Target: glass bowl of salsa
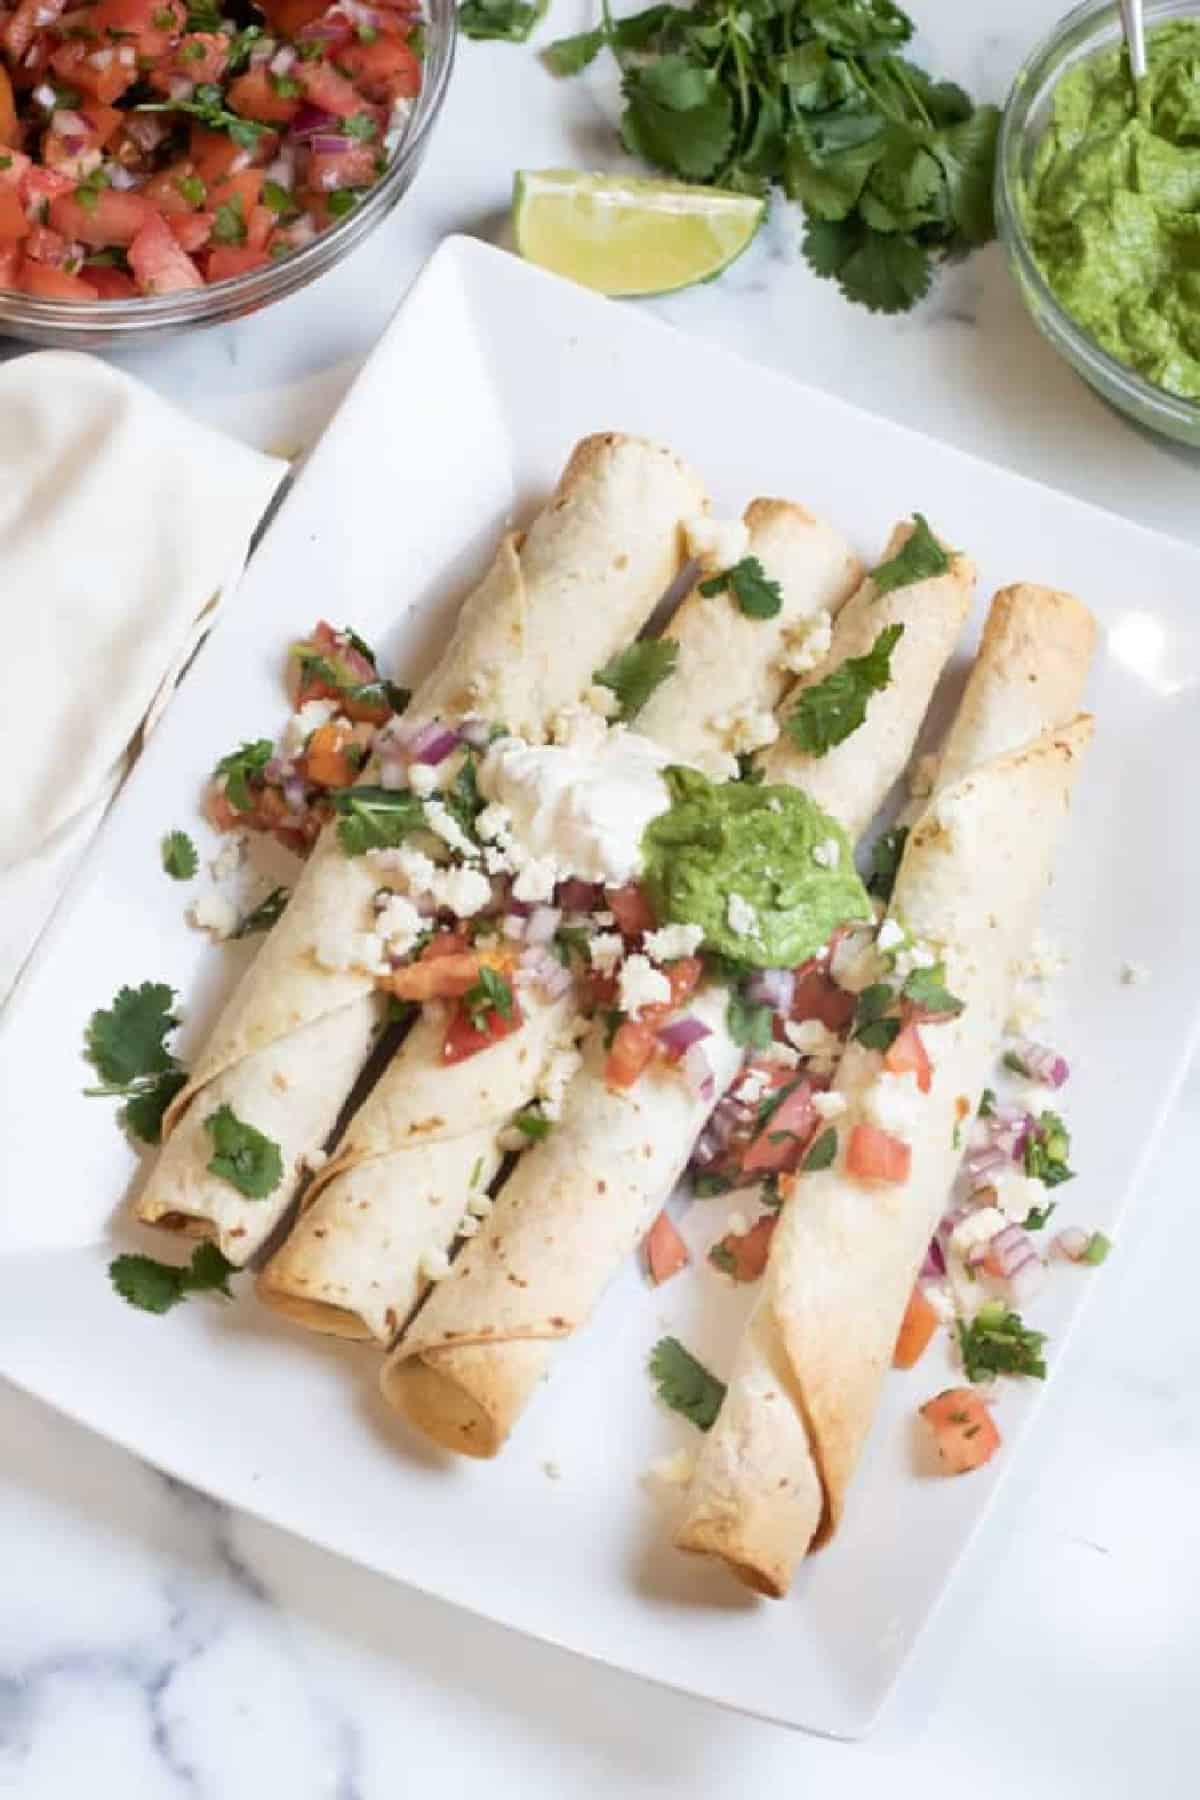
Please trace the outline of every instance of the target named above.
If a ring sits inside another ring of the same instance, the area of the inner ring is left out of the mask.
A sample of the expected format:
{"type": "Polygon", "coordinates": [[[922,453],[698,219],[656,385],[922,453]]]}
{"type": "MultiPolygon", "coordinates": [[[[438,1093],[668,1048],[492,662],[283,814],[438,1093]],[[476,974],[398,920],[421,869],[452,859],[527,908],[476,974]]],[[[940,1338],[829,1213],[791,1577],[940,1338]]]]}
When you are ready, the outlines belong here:
{"type": "Polygon", "coordinates": [[[1195,0],[1145,0],[1149,70],[1143,93],[1135,95],[1124,57],[1118,11],[1112,0],[1085,0],[1033,51],[1016,78],[1002,121],[996,176],[997,227],[1015,280],[1037,326],[1069,363],[1112,404],[1142,425],[1192,446],[1200,445],[1200,4],[1195,0]]]}
{"type": "Polygon", "coordinates": [[[339,261],[400,201],[416,174],[447,89],[455,45],[455,0],[0,0],[0,334],[54,347],[111,349],[246,315],[299,290],[339,261]]]}

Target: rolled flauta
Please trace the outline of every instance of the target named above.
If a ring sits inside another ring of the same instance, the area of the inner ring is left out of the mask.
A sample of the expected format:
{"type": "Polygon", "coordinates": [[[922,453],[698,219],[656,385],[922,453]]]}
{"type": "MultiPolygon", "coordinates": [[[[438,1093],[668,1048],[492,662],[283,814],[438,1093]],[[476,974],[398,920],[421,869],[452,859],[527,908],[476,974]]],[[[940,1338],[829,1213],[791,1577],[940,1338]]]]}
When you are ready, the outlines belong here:
{"type": "Polygon", "coordinates": [[[1092,721],[1084,715],[940,788],[907,839],[890,906],[916,938],[937,949],[949,988],[964,1004],[958,1018],[920,1026],[933,1071],[928,1093],[915,1092],[910,1126],[911,1170],[902,1184],[857,1180],[844,1170],[845,1147],[855,1125],[870,1117],[870,1093],[884,1076],[879,1054],[851,1041],[832,1088],[847,1104],[836,1122],[840,1148],[830,1169],[801,1175],[776,1227],[760,1294],[741,1342],[720,1414],[705,1440],[675,1542],[681,1548],[722,1558],[746,1585],[773,1597],[786,1592],[799,1559],[836,1529],[921,1260],[944,1207],[961,1157],[961,1126],[973,1117],[998,1047],[1010,998],[1013,965],[1030,941],[1092,721]]]}
{"type": "MultiPolygon", "coordinates": [[[[229,1259],[240,1264],[265,1242],[286,1209],[302,1176],[302,1158],[326,1142],[379,1026],[384,1006],[371,975],[356,967],[330,968],[316,958],[319,944],[371,930],[378,876],[369,859],[344,855],[332,825],[321,834],[283,916],[238,985],[164,1121],[164,1147],[135,1208],[140,1221],[215,1238],[229,1259]],[[286,1155],[283,1178],[268,1199],[246,1200],[207,1167],[212,1152],[201,1124],[216,1109],[209,1091],[219,1078],[223,1099],[245,1123],[260,1126],[252,1108],[263,1093],[286,1081],[296,1156],[286,1155]],[[303,1030],[303,1059],[287,1043],[303,1030]],[[185,1134],[180,1127],[194,1112],[202,1115],[185,1134]]],[[[481,587],[468,599],[443,661],[417,690],[412,702],[413,718],[454,717],[502,702],[538,738],[546,736],[556,713],[587,690],[596,667],[636,634],[684,563],[684,523],[708,505],[699,479],[670,452],[638,439],[609,433],[578,444],[553,495],[521,540],[506,539],[481,587]]]]}
{"type": "MultiPolygon", "coordinates": [[[[311,1329],[390,1342],[425,1287],[422,1263],[449,1249],[473,1190],[468,1180],[480,1159],[494,1173],[496,1132],[536,1096],[550,1059],[570,1041],[574,1008],[524,992],[521,1002],[525,1020],[519,1031],[452,1068],[444,1066],[439,1033],[424,1027],[411,1032],[356,1115],[335,1158],[311,1190],[289,1236],[259,1277],[258,1292],[264,1302],[311,1329]],[[424,1096],[421,1109],[441,1121],[435,1136],[413,1144],[410,1093],[415,1085],[424,1096]],[[463,1089],[474,1080],[487,1097],[463,1089]]],[[[780,589],[780,610],[771,619],[749,619],[729,592],[704,597],[697,587],[681,606],[666,633],[679,645],[676,667],[636,720],[636,729],[680,757],[721,768],[733,763],[729,734],[772,709],[789,679],[784,663],[788,648],[809,621],[836,613],[860,579],[860,564],[841,535],[792,502],[758,498],[744,512],[748,551],[780,589]]]]}
{"type": "MultiPolygon", "coordinates": [[[[887,792],[907,766],[914,744],[911,695],[923,694],[921,715],[960,634],[972,598],[975,572],[969,558],[954,552],[947,572],[879,594],[869,575],[838,615],[828,659],[794,684],[783,701],[781,734],[761,762],[767,782],[797,785],[841,823],[853,841],[866,831],[887,792]],[[855,733],[822,757],[800,748],[788,734],[787,721],[801,695],[851,659],[867,655],[884,629],[900,624],[904,629],[892,652],[890,685],[870,698],[871,757],[854,753],[862,732],[855,733]]],[[[893,557],[912,533],[911,524],[896,525],[885,550],[884,561],[893,557]]]]}
{"type": "MultiPolygon", "coordinates": [[[[499,1450],[552,1356],[554,1340],[568,1336],[585,1321],[631,1245],[638,1242],[684,1170],[702,1122],[741,1064],[740,1053],[729,1061],[725,1022],[729,993],[717,985],[704,998],[715,1039],[704,1039],[705,1053],[722,1059],[713,1095],[697,1117],[663,1113],[653,1121],[656,1180],[635,1188],[612,1182],[612,1121],[624,1103],[656,1107],[668,1084],[658,1073],[643,1097],[644,1076],[624,1095],[611,1092],[605,1081],[601,1029],[592,1028],[585,1065],[567,1090],[572,1129],[567,1149],[553,1136],[526,1153],[498,1198],[484,1230],[463,1249],[448,1278],[431,1296],[386,1363],[381,1381],[385,1395],[433,1439],[464,1454],[493,1455],[499,1450]],[[553,1259],[540,1253],[548,1238],[556,1246],[553,1259]],[[607,1216],[598,1223],[591,1215],[602,1206],[607,1216]]],[[[826,790],[852,794],[860,832],[888,792],[916,741],[922,718],[970,605],[970,565],[961,558],[958,576],[896,590],[889,621],[914,626],[925,645],[938,641],[941,659],[926,653],[893,670],[905,681],[902,706],[887,692],[872,696],[863,726],[827,753],[826,790]],[[848,770],[851,761],[874,769],[874,782],[848,770]]],[[[841,609],[825,674],[856,649],[838,643],[841,617],[862,602],[863,589],[841,609]]],[[[784,762],[784,776],[806,791],[815,758],[784,762]]]]}

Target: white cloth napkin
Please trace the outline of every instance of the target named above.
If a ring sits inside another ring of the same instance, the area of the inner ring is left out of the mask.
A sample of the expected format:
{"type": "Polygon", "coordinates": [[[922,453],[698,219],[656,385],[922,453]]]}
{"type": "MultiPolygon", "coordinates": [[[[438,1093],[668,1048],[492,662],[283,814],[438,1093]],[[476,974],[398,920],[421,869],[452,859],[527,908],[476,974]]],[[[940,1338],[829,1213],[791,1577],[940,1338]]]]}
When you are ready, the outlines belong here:
{"type": "Polygon", "coordinates": [[[0,786],[0,1003],[5,996],[124,773],[131,748],[159,714],[196,643],[241,572],[250,538],[288,466],[188,419],[141,384],[98,359],[67,351],[21,355],[0,368],[0,599],[5,627],[0,669],[0,712],[10,756],[8,777],[0,786]]]}

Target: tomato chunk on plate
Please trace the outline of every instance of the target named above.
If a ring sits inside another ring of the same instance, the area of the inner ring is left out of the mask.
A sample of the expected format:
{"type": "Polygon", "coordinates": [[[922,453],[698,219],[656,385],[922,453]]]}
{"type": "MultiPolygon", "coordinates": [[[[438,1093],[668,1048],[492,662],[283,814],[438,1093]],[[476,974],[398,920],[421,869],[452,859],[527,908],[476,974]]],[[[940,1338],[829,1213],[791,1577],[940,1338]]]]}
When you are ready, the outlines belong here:
{"type": "Polygon", "coordinates": [[[989,1461],[1001,1443],[1000,1435],[984,1399],[972,1388],[947,1389],[923,1404],[919,1410],[932,1432],[942,1468],[947,1474],[962,1474],[981,1467],[989,1461]]]}
{"type": "Polygon", "coordinates": [[[908,1144],[875,1126],[860,1122],[853,1127],[849,1137],[845,1165],[847,1173],[858,1179],[900,1183],[907,1179],[911,1164],[911,1149],[908,1144]]]}
{"type": "Polygon", "coordinates": [[[162,294],[203,287],[204,282],[199,270],[178,244],[161,215],[151,212],[129,246],[128,257],[134,278],[141,292],[148,294],[162,294]]]}

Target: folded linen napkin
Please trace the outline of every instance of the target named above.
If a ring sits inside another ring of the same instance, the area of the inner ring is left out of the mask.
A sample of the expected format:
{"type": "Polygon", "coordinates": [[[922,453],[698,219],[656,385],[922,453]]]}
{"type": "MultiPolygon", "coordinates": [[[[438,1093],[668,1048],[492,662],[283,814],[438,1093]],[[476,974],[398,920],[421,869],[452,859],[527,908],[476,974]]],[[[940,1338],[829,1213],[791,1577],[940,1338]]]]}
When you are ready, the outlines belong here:
{"type": "Polygon", "coordinates": [[[19,357],[0,368],[0,601],[6,625],[0,668],[0,710],[11,760],[0,790],[0,1003],[4,998],[122,776],[130,751],[161,710],[195,645],[240,574],[251,536],[288,466],[190,420],[138,382],[96,358],[72,352],[42,352],[19,357]]]}

